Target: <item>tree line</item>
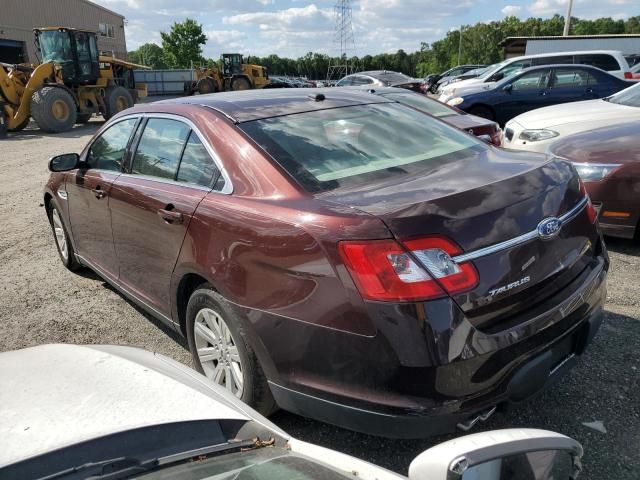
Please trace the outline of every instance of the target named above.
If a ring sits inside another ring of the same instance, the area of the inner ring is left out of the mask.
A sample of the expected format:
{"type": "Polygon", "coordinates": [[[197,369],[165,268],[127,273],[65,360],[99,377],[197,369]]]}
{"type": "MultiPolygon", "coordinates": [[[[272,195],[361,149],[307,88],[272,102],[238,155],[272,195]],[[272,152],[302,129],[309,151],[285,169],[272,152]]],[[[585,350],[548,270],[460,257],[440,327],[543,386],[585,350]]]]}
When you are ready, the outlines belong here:
{"type": "MultiPolygon", "coordinates": [[[[401,49],[394,53],[385,53],[348,58],[348,65],[359,71],[383,69],[403,72],[409,76],[423,77],[431,73],[438,73],[458,64],[491,64],[503,60],[503,49],[497,45],[504,39],[511,36],[554,36],[563,34],[564,17],[556,15],[549,19],[531,18],[524,20],[511,16],[499,21],[462,26],[460,30],[449,31],[444,38],[430,44],[422,43],[419,51],[408,53],[401,49]]],[[[130,61],[150,66],[155,69],[172,68],[188,68],[203,65],[219,65],[219,59],[205,58],[202,54],[202,47],[207,41],[201,25],[191,19],[173,24],[170,31],[161,33],[162,46],[152,43],[145,44],[129,54],[130,61]]],[[[245,62],[266,66],[271,75],[301,76],[316,80],[325,78],[330,65],[345,64],[346,60],[314,52],[310,52],[296,59],[281,57],[275,54],[264,57],[245,55],[245,62]]],[[[585,20],[571,17],[570,35],[624,34],[640,34],[640,15],[623,20],[615,20],[609,17],[592,20],[585,20]]]]}

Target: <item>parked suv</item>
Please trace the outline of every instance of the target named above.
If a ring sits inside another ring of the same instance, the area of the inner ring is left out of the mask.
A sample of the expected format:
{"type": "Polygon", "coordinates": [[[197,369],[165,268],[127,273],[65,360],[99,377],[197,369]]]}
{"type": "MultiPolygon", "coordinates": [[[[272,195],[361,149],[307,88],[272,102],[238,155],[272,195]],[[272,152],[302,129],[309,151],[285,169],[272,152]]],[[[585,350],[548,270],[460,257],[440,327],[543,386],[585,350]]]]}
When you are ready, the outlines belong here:
{"type": "Polygon", "coordinates": [[[500,403],[525,399],[568,370],[584,350],[601,323],[608,260],[594,210],[572,164],[553,157],[498,149],[433,117],[383,97],[343,88],[255,90],[189,97],[136,106],[109,120],[81,153],[53,157],[43,198],[62,262],[72,270],[88,265],[129,299],[188,338],[195,368],[265,414],[280,408],[348,428],[386,436],[419,437],[474,424],[477,418],[487,418],[500,403]]]}
{"type": "Polygon", "coordinates": [[[439,100],[445,103],[454,97],[491,88],[499,81],[518,73],[524,69],[534,66],[564,64],[582,64],[597,67],[611,74],[624,79],[631,79],[632,75],[628,63],[620,51],[612,51],[600,50],[594,51],[560,52],[516,57],[501,62],[478,77],[453,83],[441,89],[439,100]]]}

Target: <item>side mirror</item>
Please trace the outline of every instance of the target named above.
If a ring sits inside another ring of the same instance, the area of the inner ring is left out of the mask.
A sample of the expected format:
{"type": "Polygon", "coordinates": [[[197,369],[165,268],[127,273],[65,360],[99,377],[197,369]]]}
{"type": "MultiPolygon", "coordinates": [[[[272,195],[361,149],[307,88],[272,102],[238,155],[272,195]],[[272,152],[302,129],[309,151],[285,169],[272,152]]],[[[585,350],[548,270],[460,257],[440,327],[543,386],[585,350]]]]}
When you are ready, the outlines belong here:
{"type": "Polygon", "coordinates": [[[513,84],[506,84],[502,89],[503,91],[507,93],[511,93],[511,92],[513,88],[513,84]]]}
{"type": "Polygon", "coordinates": [[[583,449],[577,441],[558,433],[535,429],[505,429],[473,434],[445,442],[425,451],[413,460],[409,468],[409,480],[552,480],[563,478],[575,479],[580,471],[583,449]]]}
{"type": "Polygon", "coordinates": [[[80,163],[80,156],[76,153],[69,153],[55,156],[50,159],[48,168],[52,172],[63,172],[72,170],[78,168],[80,163]]]}

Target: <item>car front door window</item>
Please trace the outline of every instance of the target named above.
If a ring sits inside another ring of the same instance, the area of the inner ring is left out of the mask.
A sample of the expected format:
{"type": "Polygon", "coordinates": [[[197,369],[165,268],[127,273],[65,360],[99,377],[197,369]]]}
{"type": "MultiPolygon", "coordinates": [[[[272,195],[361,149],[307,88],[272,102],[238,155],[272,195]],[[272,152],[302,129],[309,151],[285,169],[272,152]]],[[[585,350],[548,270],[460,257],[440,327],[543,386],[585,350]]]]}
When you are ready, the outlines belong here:
{"type": "Polygon", "coordinates": [[[549,70],[541,70],[539,71],[530,72],[521,76],[512,82],[512,91],[533,90],[539,90],[544,89],[548,86],[549,76],[549,70]]]}
{"type": "Polygon", "coordinates": [[[92,169],[98,169],[118,172],[122,171],[122,165],[128,142],[137,120],[136,118],[121,121],[111,126],[102,133],[91,145],[88,152],[86,160],[87,166],[92,169]]]}

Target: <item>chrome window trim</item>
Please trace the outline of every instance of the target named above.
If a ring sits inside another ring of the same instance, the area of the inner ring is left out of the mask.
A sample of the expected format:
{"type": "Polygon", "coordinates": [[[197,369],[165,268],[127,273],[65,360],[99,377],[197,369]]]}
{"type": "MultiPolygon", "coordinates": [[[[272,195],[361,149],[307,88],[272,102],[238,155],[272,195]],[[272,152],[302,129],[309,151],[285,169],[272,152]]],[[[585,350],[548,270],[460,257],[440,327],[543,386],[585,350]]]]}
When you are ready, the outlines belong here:
{"type": "MultiPolygon", "coordinates": [[[[532,241],[539,238],[537,228],[534,230],[508,240],[486,247],[453,257],[453,261],[457,263],[462,263],[479,258],[532,241]]],[[[584,197],[579,203],[570,210],[558,218],[564,224],[570,221],[578,215],[587,204],[587,197],[584,197]]]]}
{"type": "Polygon", "coordinates": [[[228,195],[233,194],[233,185],[227,172],[220,158],[199,129],[189,118],[174,114],[147,112],[137,112],[119,118],[118,120],[137,117],[142,118],[164,118],[182,122],[188,126],[198,137],[202,144],[203,144],[219,170],[221,175],[224,179],[225,183],[224,187],[220,191],[215,189],[185,182],[180,182],[173,180],[158,177],[128,173],[123,171],[122,174],[138,178],[142,178],[186,187],[203,189],[228,195]]]}

